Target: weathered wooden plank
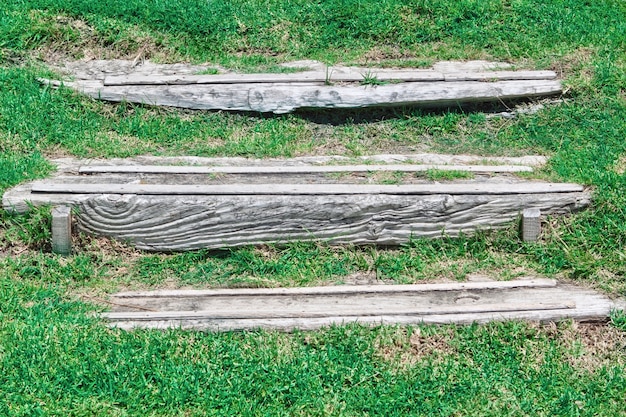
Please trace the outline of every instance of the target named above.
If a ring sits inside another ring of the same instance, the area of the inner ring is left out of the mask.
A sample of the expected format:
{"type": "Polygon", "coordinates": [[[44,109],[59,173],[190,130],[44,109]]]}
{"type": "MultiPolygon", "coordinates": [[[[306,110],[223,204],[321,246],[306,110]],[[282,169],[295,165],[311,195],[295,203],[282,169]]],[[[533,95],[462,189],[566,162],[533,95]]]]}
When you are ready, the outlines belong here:
{"type": "Polygon", "coordinates": [[[477,82],[457,82],[407,83],[372,86],[298,86],[271,84],[197,85],[135,86],[104,86],[101,81],[80,81],[64,83],[69,87],[98,99],[116,102],[124,101],[154,105],[207,110],[226,110],[287,113],[300,108],[351,108],[411,105],[436,106],[455,104],[459,102],[496,101],[554,95],[562,92],[559,80],[518,80],[516,81],[477,82]]]}
{"type": "Polygon", "coordinates": [[[31,193],[31,184],[27,183],[15,187],[5,192],[2,197],[3,208],[9,212],[24,213],[29,211],[33,206],[37,207],[45,205],[50,205],[54,206],[61,205],[73,206],[90,197],[90,195],[82,194],[35,194],[31,193]]]}
{"type": "Polygon", "coordinates": [[[132,296],[115,294],[110,298],[113,311],[210,311],[228,314],[234,313],[256,314],[260,312],[279,312],[285,317],[306,312],[330,311],[334,315],[352,315],[356,313],[365,315],[413,312],[420,308],[427,312],[442,306],[458,308],[486,305],[519,305],[529,299],[534,305],[554,303],[541,292],[557,286],[515,286],[496,288],[452,289],[397,291],[363,292],[326,292],[323,287],[310,293],[296,293],[273,291],[255,294],[249,291],[238,293],[234,290],[227,291],[223,290],[216,293],[203,293],[180,294],[176,296],[132,296]]]}
{"type": "Polygon", "coordinates": [[[139,173],[162,174],[212,174],[216,173],[227,174],[306,174],[329,173],[347,173],[352,172],[356,173],[375,172],[423,172],[431,170],[496,173],[532,172],[533,168],[528,166],[510,165],[423,165],[393,164],[391,165],[354,165],[300,166],[204,166],[140,165],[92,165],[82,166],[78,169],[80,174],[116,173],[139,173]]]}
{"type": "Polygon", "coordinates": [[[141,75],[109,76],[104,79],[104,86],[153,85],[225,84],[278,83],[316,83],[321,85],[334,82],[361,82],[367,79],[375,79],[382,82],[391,81],[416,82],[451,81],[483,81],[506,80],[544,80],[556,78],[556,73],[552,71],[497,71],[444,73],[431,70],[404,70],[366,69],[346,71],[329,68],[328,72],[310,71],[296,73],[262,74],[247,74],[183,75],[155,75],[149,76],[141,75]]]}
{"type": "Polygon", "coordinates": [[[489,183],[465,183],[389,185],[352,184],[274,184],[182,185],[154,184],[118,184],[102,183],[88,184],[56,183],[44,181],[37,181],[32,184],[31,192],[36,193],[88,194],[126,194],[149,195],[270,195],[362,195],[375,194],[398,195],[431,195],[435,194],[454,195],[498,195],[583,192],[584,188],[579,184],[562,183],[528,182],[499,184],[489,183]]]}
{"type": "MultiPolygon", "coordinates": [[[[145,300],[156,301],[157,311],[132,313],[130,309],[106,314],[114,326],[127,329],[140,327],[149,328],[166,328],[170,327],[191,328],[198,330],[223,331],[262,328],[288,331],[293,329],[310,330],[333,324],[357,323],[374,325],[385,324],[455,323],[459,324],[500,320],[521,319],[543,321],[552,321],[570,318],[582,321],[606,320],[615,304],[606,297],[592,290],[560,284],[552,287],[540,288],[479,289],[475,291],[449,291],[377,294],[329,294],[325,297],[317,295],[307,296],[300,295],[254,296],[209,297],[196,303],[201,310],[192,311],[167,310],[181,305],[174,303],[167,306],[159,305],[159,297],[149,297],[145,300]]],[[[126,303],[135,302],[127,298],[120,298],[126,303]]],[[[190,303],[189,298],[181,297],[185,302],[190,303]]]]}
{"type": "Polygon", "coordinates": [[[411,315],[418,315],[422,316],[433,315],[486,313],[551,310],[561,310],[575,308],[575,303],[571,301],[564,301],[560,302],[540,303],[489,304],[450,306],[437,306],[415,307],[408,309],[386,306],[381,310],[374,308],[352,310],[346,309],[327,309],[313,310],[304,308],[299,311],[288,310],[276,311],[261,310],[253,311],[234,310],[230,311],[177,311],[139,312],[105,312],[102,316],[111,321],[123,321],[127,320],[140,321],[194,319],[267,319],[290,318],[316,318],[331,317],[339,315],[343,317],[356,317],[379,316],[383,314],[404,316],[411,315]]]}
{"type": "Polygon", "coordinates": [[[556,79],[557,75],[554,71],[487,71],[485,72],[458,72],[444,73],[444,81],[449,82],[476,81],[518,80],[549,80],[556,79]]]}
{"type": "Polygon", "coordinates": [[[104,86],[153,85],[180,85],[203,84],[235,84],[280,83],[312,83],[321,85],[334,82],[362,82],[366,77],[375,78],[380,81],[388,81],[393,80],[414,82],[433,81],[444,81],[444,74],[430,70],[407,71],[397,70],[377,70],[341,72],[329,69],[328,73],[324,72],[311,72],[264,74],[227,74],[205,75],[137,76],[132,75],[108,77],[104,79],[104,86]]]}
{"type": "Polygon", "coordinates": [[[444,233],[454,236],[463,231],[467,233],[479,229],[508,227],[519,215],[523,208],[537,208],[547,214],[569,213],[589,204],[589,195],[585,193],[553,193],[544,194],[478,195],[429,195],[421,196],[366,194],[357,198],[353,195],[325,195],[321,197],[309,195],[266,195],[244,196],[240,195],[186,196],[96,195],[78,204],[77,224],[81,231],[132,242],[140,249],[166,251],[232,247],[251,244],[282,243],[293,241],[322,240],[333,243],[397,245],[406,243],[413,237],[440,237],[444,233]]]}
{"type": "Polygon", "coordinates": [[[532,279],[505,281],[494,281],[439,283],[398,285],[368,285],[348,286],[344,285],[312,287],[262,288],[213,289],[197,290],[165,290],[143,291],[131,291],[116,293],[112,296],[116,298],[162,298],[166,297],[181,298],[244,296],[293,296],[316,295],[343,295],[370,294],[383,295],[388,294],[451,291],[486,290],[500,290],[518,288],[548,288],[557,286],[557,281],[553,279],[536,278],[532,279]]]}
{"type": "Polygon", "coordinates": [[[337,155],[328,155],[306,156],[287,158],[272,158],[214,157],[181,156],[171,157],[141,156],[130,158],[92,159],[57,158],[50,161],[57,166],[57,172],[77,172],[80,167],[92,165],[169,165],[192,166],[305,166],[361,164],[371,165],[394,164],[406,165],[410,164],[427,165],[521,165],[534,167],[545,165],[548,157],[539,155],[529,155],[517,157],[501,157],[474,155],[459,155],[424,153],[415,153],[413,154],[384,154],[364,155],[356,157],[349,157],[337,155]]]}

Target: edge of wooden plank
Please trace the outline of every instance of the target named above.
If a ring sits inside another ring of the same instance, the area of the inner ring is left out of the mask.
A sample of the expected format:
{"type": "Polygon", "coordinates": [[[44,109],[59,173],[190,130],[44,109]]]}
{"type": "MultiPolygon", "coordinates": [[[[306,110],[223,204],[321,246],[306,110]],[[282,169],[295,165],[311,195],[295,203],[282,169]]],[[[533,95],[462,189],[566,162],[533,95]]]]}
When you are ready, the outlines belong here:
{"type": "Polygon", "coordinates": [[[486,290],[521,288],[548,288],[557,286],[557,281],[552,279],[537,278],[525,280],[448,283],[397,285],[375,285],[304,287],[290,288],[250,288],[228,289],[189,290],[130,291],[112,294],[114,298],[157,298],[174,297],[178,298],[189,297],[236,296],[272,295],[279,296],[304,295],[377,294],[386,294],[420,292],[441,291],[486,290]]]}
{"type": "Polygon", "coordinates": [[[31,192],[36,193],[89,194],[126,194],[149,195],[339,195],[378,194],[423,195],[434,194],[467,195],[481,194],[494,195],[557,193],[581,192],[585,188],[579,184],[563,183],[527,182],[511,184],[484,184],[480,183],[472,184],[427,184],[393,185],[345,184],[257,184],[251,185],[243,184],[221,185],[173,185],[151,184],[59,184],[42,181],[37,181],[32,184],[31,192]]]}
{"type": "Polygon", "coordinates": [[[289,166],[191,166],[153,165],[88,165],[79,167],[78,174],[115,173],[141,173],[164,174],[209,174],[213,173],[236,174],[296,174],[319,173],[366,172],[386,172],[390,171],[409,172],[422,172],[430,170],[499,173],[532,172],[533,168],[529,166],[517,165],[426,165],[410,165],[394,164],[392,165],[367,165],[289,166]]]}

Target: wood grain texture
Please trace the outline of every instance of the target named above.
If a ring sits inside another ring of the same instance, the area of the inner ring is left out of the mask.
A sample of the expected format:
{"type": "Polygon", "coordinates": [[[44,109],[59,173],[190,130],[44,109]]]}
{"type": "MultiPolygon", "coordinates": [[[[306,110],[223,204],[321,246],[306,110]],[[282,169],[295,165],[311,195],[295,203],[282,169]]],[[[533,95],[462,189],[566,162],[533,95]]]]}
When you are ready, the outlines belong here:
{"type": "Polygon", "coordinates": [[[288,294],[269,289],[265,295],[236,294],[237,290],[230,290],[230,296],[210,294],[200,295],[160,297],[119,297],[115,295],[111,298],[115,311],[102,315],[114,326],[126,329],[141,328],[162,328],[177,327],[191,329],[217,331],[246,330],[260,328],[288,331],[295,329],[310,330],[333,324],[359,323],[372,325],[387,324],[453,323],[464,324],[497,320],[523,319],[537,321],[553,321],[571,318],[582,321],[605,321],[616,304],[605,296],[595,291],[563,284],[546,287],[529,287],[523,286],[498,289],[455,289],[440,291],[393,291],[373,293],[354,291],[350,293],[324,293],[324,287],[307,294],[288,294]],[[152,311],[146,312],[144,307],[149,307],[152,311]],[[124,306],[115,304],[119,300],[124,306]]]}
{"type": "Polygon", "coordinates": [[[457,82],[407,83],[372,86],[315,86],[279,84],[195,85],[138,86],[104,86],[101,80],[89,81],[65,82],[66,86],[98,99],[116,102],[126,101],[151,105],[177,107],[204,110],[225,110],[288,113],[300,108],[351,108],[410,105],[438,106],[455,104],[461,102],[496,101],[554,95],[562,92],[559,80],[532,80],[481,82],[477,81],[457,82]]]}
{"type": "Polygon", "coordinates": [[[500,290],[518,288],[548,288],[557,286],[557,281],[553,279],[535,278],[531,279],[521,279],[509,281],[478,281],[439,283],[397,285],[357,285],[353,286],[345,285],[309,287],[250,288],[238,288],[234,289],[226,288],[195,290],[168,290],[134,291],[119,292],[112,295],[115,299],[128,298],[150,300],[157,298],[182,298],[244,296],[293,296],[326,295],[346,295],[375,294],[379,295],[404,293],[411,294],[426,292],[483,290],[500,290]]]}
{"type": "Polygon", "coordinates": [[[519,165],[535,167],[545,165],[548,158],[540,155],[529,155],[517,157],[501,157],[470,155],[458,155],[427,153],[416,153],[412,154],[379,154],[350,157],[335,155],[304,156],[289,158],[270,158],[218,157],[177,156],[171,157],[141,156],[129,158],[94,159],[56,158],[49,161],[57,166],[57,172],[72,172],[77,173],[80,167],[94,165],[109,165],[113,166],[122,165],[159,165],[227,167],[253,166],[258,167],[295,166],[313,166],[337,164],[366,164],[371,165],[392,164],[407,165],[412,164],[435,165],[519,165]]]}
{"type": "Polygon", "coordinates": [[[154,85],[178,85],[211,84],[290,83],[316,83],[321,85],[334,82],[361,82],[368,78],[374,78],[381,82],[388,81],[419,82],[448,81],[482,81],[505,80],[547,80],[556,78],[556,73],[552,71],[512,71],[454,72],[446,73],[430,70],[395,70],[370,68],[372,69],[341,69],[329,67],[328,71],[309,71],[285,74],[233,74],[195,75],[186,74],[180,75],[141,75],[109,76],[104,79],[103,86],[154,85]]]}
{"type": "Polygon", "coordinates": [[[374,308],[362,309],[336,308],[331,310],[326,306],[316,310],[308,309],[292,309],[271,311],[266,309],[259,311],[234,310],[226,311],[205,310],[195,311],[123,312],[105,313],[105,317],[111,321],[123,321],[127,320],[140,321],[191,319],[266,319],[291,318],[317,318],[332,317],[338,315],[345,317],[357,317],[378,316],[382,314],[411,316],[418,315],[422,316],[435,315],[485,313],[520,312],[546,310],[561,310],[575,308],[575,302],[566,300],[559,302],[535,303],[500,303],[476,305],[429,306],[421,307],[403,308],[396,306],[387,306],[381,310],[374,308]]]}
{"type": "Polygon", "coordinates": [[[141,249],[167,251],[233,247],[252,244],[275,243],[303,240],[323,240],[334,243],[397,245],[408,242],[411,237],[438,237],[445,233],[450,235],[482,229],[506,227],[519,216],[523,208],[537,208],[547,214],[562,214],[580,209],[589,203],[589,196],[584,193],[557,193],[552,194],[496,195],[437,195],[415,196],[389,195],[329,195],[320,197],[307,195],[287,196],[151,196],[129,195],[95,195],[78,203],[77,223],[79,230],[131,242],[141,249]]]}

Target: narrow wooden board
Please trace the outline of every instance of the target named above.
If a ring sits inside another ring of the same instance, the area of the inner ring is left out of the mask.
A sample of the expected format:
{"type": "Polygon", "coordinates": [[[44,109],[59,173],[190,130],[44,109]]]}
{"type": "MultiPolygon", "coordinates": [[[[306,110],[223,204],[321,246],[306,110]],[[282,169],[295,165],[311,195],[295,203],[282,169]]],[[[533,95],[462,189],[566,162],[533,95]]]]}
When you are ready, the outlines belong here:
{"type": "Polygon", "coordinates": [[[297,86],[281,84],[181,85],[147,86],[104,86],[101,80],[87,81],[65,82],[67,86],[97,99],[116,102],[122,101],[161,106],[168,106],[204,110],[223,110],[288,113],[300,108],[351,108],[414,105],[429,106],[442,106],[467,102],[486,102],[545,96],[560,94],[562,90],[559,80],[527,80],[484,82],[477,81],[459,82],[415,82],[374,86],[297,86]]]}
{"type": "Polygon", "coordinates": [[[344,165],[310,166],[202,166],[132,165],[92,165],[82,166],[78,169],[80,174],[119,173],[179,174],[212,174],[216,173],[227,174],[305,174],[328,173],[338,173],[393,172],[423,172],[431,170],[472,172],[481,173],[499,173],[532,172],[533,168],[528,166],[510,165],[499,166],[489,165],[421,165],[394,164],[390,165],[344,165]]]}
{"type": "Polygon", "coordinates": [[[244,296],[293,296],[316,295],[340,295],[373,294],[382,295],[387,294],[433,292],[446,291],[491,290],[500,290],[518,288],[547,288],[556,287],[557,281],[553,279],[536,278],[522,280],[441,283],[396,285],[368,285],[348,286],[344,285],[313,287],[263,288],[212,289],[198,290],[170,290],[136,291],[121,292],[114,294],[114,298],[130,298],[141,299],[164,298],[182,298],[244,296]]]}
{"type": "Polygon", "coordinates": [[[322,84],[336,82],[361,82],[365,79],[375,79],[381,82],[396,81],[413,82],[454,81],[533,80],[548,80],[556,78],[556,73],[552,71],[497,71],[444,73],[431,70],[387,70],[383,69],[339,70],[329,68],[328,72],[310,71],[295,73],[261,74],[226,74],[204,75],[155,75],[149,76],[141,75],[109,76],[104,79],[104,86],[153,85],[223,84],[278,83],[315,83],[322,84]]]}
{"type": "Polygon", "coordinates": [[[482,183],[464,184],[426,184],[392,185],[342,184],[268,184],[188,185],[146,184],[115,184],[105,183],[85,184],[55,183],[47,181],[37,181],[32,184],[31,192],[36,193],[86,194],[124,194],[147,195],[269,195],[367,195],[371,194],[402,195],[500,195],[523,194],[562,193],[582,192],[584,188],[579,184],[563,183],[528,182],[507,184],[482,183]]]}

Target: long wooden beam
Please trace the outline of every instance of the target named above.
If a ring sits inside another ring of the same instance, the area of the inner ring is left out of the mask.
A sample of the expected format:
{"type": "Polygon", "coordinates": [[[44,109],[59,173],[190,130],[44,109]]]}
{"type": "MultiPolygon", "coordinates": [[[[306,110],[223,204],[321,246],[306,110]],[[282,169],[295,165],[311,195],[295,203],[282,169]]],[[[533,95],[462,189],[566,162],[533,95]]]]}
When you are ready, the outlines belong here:
{"type": "Polygon", "coordinates": [[[169,106],[202,110],[221,110],[288,113],[300,108],[352,108],[413,105],[428,106],[445,106],[459,103],[496,101],[547,96],[562,93],[562,88],[559,80],[526,80],[485,82],[477,81],[455,82],[409,82],[397,84],[352,86],[319,86],[279,84],[256,84],[192,85],[104,86],[101,80],[89,81],[65,82],[65,85],[97,99],[116,102],[122,101],[162,106],[169,106]]]}
{"type": "Polygon", "coordinates": [[[383,295],[403,293],[405,294],[431,292],[455,291],[490,290],[499,290],[519,288],[549,288],[558,286],[555,279],[536,278],[532,279],[505,281],[491,281],[413,284],[403,285],[368,285],[348,286],[344,285],[330,286],[282,288],[252,288],[222,289],[133,291],[115,293],[114,298],[140,298],[144,299],[165,298],[229,297],[248,296],[254,297],[263,296],[294,296],[317,295],[349,295],[368,294],[383,295]]]}
{"type": "Polygon", "coordinates": [[[104,79],[104,86],[153,85],[226,84],[279,83],[307,83],[322,84],[336,82],[362,82],[368,80],[375,80],[379,82],[402,81],[402,82],[465,81],[542,80],[556,79],[556,73],[552,71],[495,71],[473,72],[457,72],[445,73],[432,70],[392,70],[376,69],[357,71],[356,70],[335,72],[330,68],[328,73],[307,71],[298,73],[258,74],[173,75],[141,75],[109,76],[104,79]]]}
{"type": "Polygon", "coordinates": [[[585,189],[579,184],[565,183],[526,182],[518,183],[473,183],[386,185],[352,184],[239,184],[217,185],[177,185],[155,184],[119,184],[103,183],[83,184],[57,183],[46,181],[38,181],[33,183],[31,191],[35,193],[84,194],[123,194],[146,195],[307,195],[364,195],[368,194],[407,195],[502,195],[525,194],[566,193],[581,192],[585,189]]]}

